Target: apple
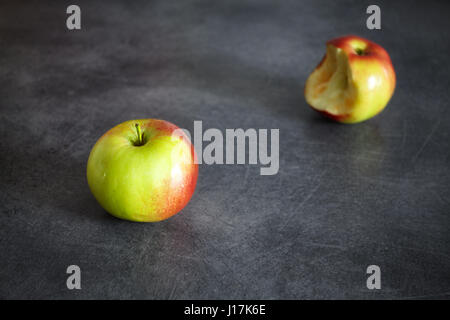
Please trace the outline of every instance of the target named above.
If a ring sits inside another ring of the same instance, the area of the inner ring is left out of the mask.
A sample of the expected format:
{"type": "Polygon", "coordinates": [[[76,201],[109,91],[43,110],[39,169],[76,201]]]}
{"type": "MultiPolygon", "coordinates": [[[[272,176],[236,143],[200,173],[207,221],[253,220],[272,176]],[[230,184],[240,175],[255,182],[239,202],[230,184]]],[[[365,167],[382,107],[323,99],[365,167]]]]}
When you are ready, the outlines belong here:
{"type": "Polygon", "coordinates": [[[174,215],[184,208],[191,198],[194,192],[198,175],[198,166],[194,147],[184,133],[175,125],[167,121],[154,119],[145,119],[127,121],[116,126],[105,133],[96,143],[90,153],[87,165],[87,178],[90,189],[96,199],[103,208],[113,216],[127,220],[143,222],[152,222],[164,220],[174,215]]]}
{"type": "Polygon", "coordinates": [[[385,49],[373,42],[357,36],[345,36],[328,41],[326,47],[326,53],[322,60],[307,79],[304,92],[307,103],[314,109],[334,120],[344,123],[356,123],[369,119],[383,110],[392,96],[396,85],[396,77],[391,60],[385,49]]]}

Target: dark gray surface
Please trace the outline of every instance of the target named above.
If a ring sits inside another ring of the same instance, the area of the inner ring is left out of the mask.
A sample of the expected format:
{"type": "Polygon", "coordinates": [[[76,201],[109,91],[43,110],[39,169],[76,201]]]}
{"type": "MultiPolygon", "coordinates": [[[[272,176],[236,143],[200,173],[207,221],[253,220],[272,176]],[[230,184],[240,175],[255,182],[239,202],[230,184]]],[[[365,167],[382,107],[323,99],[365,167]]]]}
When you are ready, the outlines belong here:
{"type": "Polygon", "coordinates": [[[372,2],[290,1],[172,1],[120,3],[75,1],[82,9],[82,31],[70,32],[65,28],[67,2],[2,1],[0,5],[0,100],[1,115],[0,164],[0,298],[254,298],[379,298],[450,297],[450,150],[449,77],[448,2],[378,2],[382,10],[382,32],[365,29],[366,7],[372,2]],[[122,121],[139,118],[161,118],[192,130],[194,120],[203,120],[203,128],[280,128],[280,170],[277,176],[259,176],[259,166],[201,166],[196,194],[186,208],[175,217],[157,224],[140,224],[121,221],[106,214],[91,196],[85,177],[86,162],[91,147],[102,133],[122,121]],[[341,125],[325,120],[307,107],[302,94],[304,82],[325,51],[325,40],[349,33],[361,35],[378,42],[389,51],[398,76],[397,89],[387,109],[378,117],[358,125],[341,125]],[[366,268],[373,263],[382,269],[382,289],[374,292],[366,289],[366,268]],[[82,290],[67,290],[65,268],[74,263],[82,269],[82,290]]]}

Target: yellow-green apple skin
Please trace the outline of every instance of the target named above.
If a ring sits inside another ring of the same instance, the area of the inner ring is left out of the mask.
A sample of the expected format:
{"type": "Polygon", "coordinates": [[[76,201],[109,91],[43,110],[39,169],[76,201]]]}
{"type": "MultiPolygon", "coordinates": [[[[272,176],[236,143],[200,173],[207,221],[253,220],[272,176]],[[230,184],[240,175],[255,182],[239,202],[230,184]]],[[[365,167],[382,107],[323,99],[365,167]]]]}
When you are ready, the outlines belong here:
{"type": "Polygon", "coordinates": [[[190,200],[194,192],[198,175],[198,166],[194,147],[184,133],[175,125],[167,121],[154,119],[130,120],[120,124],[106,132],[96,143],[92,149],[87,164],[87,178],[90,189],[96,199],[105,210],[115,217],[127,220],[143,222],[154,222],[164,220],[178,213],[190,200]]]}
{"type": "Polygon", "coordinates": [[[345,36],[328,41],[326,47],[326,53],[322,60],[307,79],[304,92],[307,103],[315,110],[336,121],[344,123],[357,123],[368,119],[380,113],[386,106],[393,94],[396,84],[396,75],[390,57],[384,48],[373,42],[357,36],[345,36]]]}

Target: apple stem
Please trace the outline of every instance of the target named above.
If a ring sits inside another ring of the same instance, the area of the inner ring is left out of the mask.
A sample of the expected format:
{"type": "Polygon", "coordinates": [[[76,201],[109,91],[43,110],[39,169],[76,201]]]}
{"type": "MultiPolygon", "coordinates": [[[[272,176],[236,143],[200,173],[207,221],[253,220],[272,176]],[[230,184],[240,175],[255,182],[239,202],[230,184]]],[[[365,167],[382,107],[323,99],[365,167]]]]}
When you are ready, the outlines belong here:
{"type": "Polygon", "coordinates": [[[364,50],[360,48],[356,48],[355,51],[357,54],[357,55],[362,56],[364,54],[364,50]]]}
{"type": "Polygon", "coordinates": [[[138,123],[135,124],[135,125],[138,137],[138,145],[142,145],[142,135],[140,127],[138,123]]]}

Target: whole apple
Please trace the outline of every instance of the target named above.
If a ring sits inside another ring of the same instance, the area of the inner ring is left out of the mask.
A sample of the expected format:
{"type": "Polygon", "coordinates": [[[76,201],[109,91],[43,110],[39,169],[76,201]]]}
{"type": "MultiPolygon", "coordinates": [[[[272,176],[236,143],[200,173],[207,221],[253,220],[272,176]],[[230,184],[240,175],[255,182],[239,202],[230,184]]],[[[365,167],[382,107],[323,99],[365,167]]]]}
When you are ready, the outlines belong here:
{"type": "Polygon", "coordinates": [[[198,173],[198,167],[194,148],[190,141],[176,125],[166,121],[154,119],[144,119],[124,122],[106,132],[96,143],[91,151],[87,165],[87,179],[91,191],[102,207],[113,216],[127,220],[143,222],[153,222],[166,219],[174,215],[184,208],[191,198],[195,189],[198,173]]]}
{"type": "Polygon", "coordinates": [[[326,55],[307,79],[304,92],[307,103],[314,109],[334,120],[345,123],[356,123],[369,119],[383,110],[392,96],[396,85],[396,77],[389,54],[379,45],[366,39],[355,36],[346,36],[327,41],[326,55]]]}

